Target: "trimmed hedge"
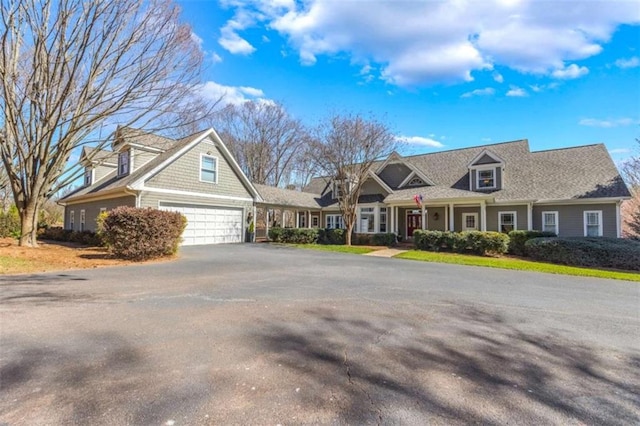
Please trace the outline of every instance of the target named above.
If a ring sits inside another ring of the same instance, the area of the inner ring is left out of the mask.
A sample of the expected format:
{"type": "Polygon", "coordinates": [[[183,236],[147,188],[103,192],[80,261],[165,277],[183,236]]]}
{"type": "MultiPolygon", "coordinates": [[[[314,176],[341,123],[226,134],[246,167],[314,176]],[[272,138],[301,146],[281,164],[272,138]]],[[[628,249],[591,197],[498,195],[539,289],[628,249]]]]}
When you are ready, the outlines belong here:
{"type": "Polygon", "coordinates": [[[281,243],[304,244],[313,244],[318,242],[318,229],[312,228],[287,228],[275,227],[269,229],[269,239],[272,241],[281,243]]]}
{"type": "Polygon", "coordinates": [[[529,240],[525,244],[525,250],[527,255],[536,260],[575,266],[608,268],[628,270],[640,270],[640,241],[602,237],[592,238],[576,237],[572,238],[538,238],[529,240]]]}
{"type": "Polygon", "coordinates": [[[526,256],[525,247],[525,243],[529,240],[535,238],[545,238],[556,237],[556,234],[552,232],[546,232],[533,230],[531,231],[519,230],[515,230],[508,233],[509,239],[509,243],[508,252],[515,255],[522,256],[526,256]]]}
{"type": "Polygon", "coordinates": [[[380,233],[372,234],[354,233],[352,239],[352,243],[355,245],[383,246],[392,246],[396,244],[396,235],[393,233],[380,233]]]}
{"type": "Polygon", "coordinates": [[[38,239],[66,242],[72,242],[90,246],[103,246],[104,244],[103,240],[97,233],[88,230],[82,231],[78,231],[66,230],[61,227],[49,227],[43,229],[38,235],[38,239]]]}
{"type": "Polygon", "coordinates": [[[338,245],[345,244],[346,240],[346,235],[345,230],[341,229],[318,229],[318,243],[321,244],[334,245],[338,245]]]}
{"type": "Polygon", "coordinates": [[[415,247],[420,250],[433,251],[448,251],[460,253],[471,253],[480,255],[484,255],[489,253],[498,254],[503,254],[507,252],[509,240],[508,235],[502,233],[494,232],[466,231],[462,232],[415,230],[413,236],[415,247]]]}
{"type": "Polygon", "coordinates": [[[177,252],[187,221],[183,215],[177,212],[164,211],[151,208],[138,208],[121,206],[112,210],[99,220],[101,236],[114,255],[119,258],[134,260],[144,260],[173,254],[177,252]]]}

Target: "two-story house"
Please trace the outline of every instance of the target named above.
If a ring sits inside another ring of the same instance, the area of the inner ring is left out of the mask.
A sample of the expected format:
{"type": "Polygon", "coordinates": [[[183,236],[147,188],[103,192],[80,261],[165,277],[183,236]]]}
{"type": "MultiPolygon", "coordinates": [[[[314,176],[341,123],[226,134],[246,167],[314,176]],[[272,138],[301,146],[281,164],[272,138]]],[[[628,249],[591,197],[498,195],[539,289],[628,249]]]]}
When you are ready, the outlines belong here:
{"type": "Polygon", "coordinates": [[[188,223],[183,236],[185,245],[243,242],[248,213],[254,214],[255,203],[261,200],[255,188],[243,173],[233,157],[212,128],[178,140],[169,139],[130,128],[123,127],[118,129],[111,151],[103,150],[96,152],[91,148],[84,148],[80,158],[85,170],[83,186],[60,200],[65,207],[65,228],[76,230],[96,230],[96,217],[102,212],[120,206],[149,207],[182,212],[187,218],[188,223]]]}

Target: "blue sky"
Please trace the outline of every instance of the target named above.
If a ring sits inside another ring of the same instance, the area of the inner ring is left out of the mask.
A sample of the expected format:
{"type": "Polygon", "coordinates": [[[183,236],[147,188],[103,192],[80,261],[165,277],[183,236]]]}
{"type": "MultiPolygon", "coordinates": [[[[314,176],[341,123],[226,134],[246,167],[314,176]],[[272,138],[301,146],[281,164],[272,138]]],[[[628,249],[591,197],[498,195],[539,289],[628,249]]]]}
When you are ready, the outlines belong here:
{"type": "Polygon", "coordinates": [[[312,125],[332,111],[370,112],[385,119],[406,144],[401,153],[412,154],[527,138],[533,151],[594,143],[605,143],[616,163],[637,152],[635,138],[640,137],[640,1],[530,1],[526,0],[438,1],[353,1],[233,0],[211,1],[181,0],[182,19],[192,26],[194,39],[199,42],[207,60],[203,93],[214,98],[224,92],[226,101],[238,103],[250,98],[281,101],[293,115],[312,125]]]}

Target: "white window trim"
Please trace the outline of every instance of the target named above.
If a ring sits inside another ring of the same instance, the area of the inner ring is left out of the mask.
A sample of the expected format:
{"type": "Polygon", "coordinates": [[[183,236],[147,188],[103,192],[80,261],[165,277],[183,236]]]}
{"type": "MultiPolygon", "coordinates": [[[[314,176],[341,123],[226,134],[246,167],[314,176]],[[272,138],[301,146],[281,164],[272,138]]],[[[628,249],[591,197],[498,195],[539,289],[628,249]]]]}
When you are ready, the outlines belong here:
{"type": "Polygon", "coordinates": [[[84,186],[90,186],[94,183],[95,179],[95,168],[85,169],[84,180],[84,186]],[[87,182],[87,175],[89,175],[89,182],[87,182]]]}
{"type": "Polygon", "coordinates": [[[85,230],[86,220],[86,213],[85,209],[81,209],[80,212],[80,231],[84,231],[85,230]]]}
{"type": "Polygon", "coordinates": [[[99,212],[100,214],[105,212],[107,211],[106,207],[101,207],[99,210],[99,212]]]}
{"type": "Polygon", "coordinates": [[[311,227],[315,228],[319,228],[320,224],[320,219],[319,215],[312,215],[311,218],[311,227]],[[315,224],[314,226],[314,222],[315,220],[315,224]]]}
{"type": "Polygon", "coordinates": [[[325,215],[325,228],[335,229],[344,229],[344,219],[343,219],[341,214],[329,214],[325,215]],[[338,220],[335,219],[335,217],[339,217],[343,227],[342,228],[332,227],[330,228],[329,225],[329,217],[334,217],[334,224],[336,225],[338,224],[338,220]]]}
{"type": "Polygon", "coordinates": [[[118,177],[122,176],[127,175],[130,173],[131,167],[131,154],[130,150],[126,150],[119,153],[118,154],[118,170],[117,175],[118,177]],[[123,158],[123,154],[126,154],[127,162],[127,167],[125,171],[121,171],[122,167],[123,161],[122,163],[121,158],[123,158]]]}
{"type": "Polygon", "coordinates": [[[465,231],[473,230],[477,230],[479,229],[478,222],[478,213],[462,213],[462,230],[465,231]],[[468,217],[470,216],[474,217],[475,228],[467,228],[466,225],[466,218],[468,217]]]}
{"type": "Polygon", "coordinates": [[[545,225],[545,215],[548,214],[553,214],[555,217],[555,229],[554,231],[557,236],[559,233],[559,212],[557,211],[542,211],[541,222],[541,230],[544,231],[545,225]]]}
{"type": "Polygon", "coordinates": [[[357,225],[358,233],[367,234],[376,234],[377,225],[376,214],[378,214],[378,208],[371,206],[361,206],[358,210],[357,225]],[[362,220],[363,209],[371,209],[371,211],[364,212],[369,215],[373,218],[373,231],[370,232],[362,230],[362,223],[361,218],[362,220]]]}
{"type": "Polygon", "coordinates": [[[385,223],[385,229],[384,233],[388,233],[389,231],[389,209],[386,207],[379,207],[377,212],[378,218],[377,232],[380,233],[384,232],[380,229],[382,224],[382,223],[381,219],[383,215],[383,211],[384,209],[385,223]]]}
{"type": "Polygon", "coordinates": [[[199,178],[200,182],[212,184],[217,184],[218,182],[219,170],[219,164],[218,157],[203,153],[200,154],[199,174],[199,178]],[[215,162],[215,178],[214,182],[202,179],[203,162],[203,158],[205,158],[205,157],[213,159],[215,162]]]}
{"type": "Polygon", "coordinates": [[[494,166],[492,167],[485,167],[477,168],[475,169],[476,175],[476,189],[482,190],[489,189],[496,189],[497,187],[497,178],[496,167],[494,166]],[[492,171],[493,173],[493,186],[485,186],[481,187],[479,184],[480,180],[480,175],[479,177],[481,171],[492,171]]]}
{"type": "Polygon", "coordinates": [[[75,211],[73,210],[70,211],[69,221],[70,229],[73,230],[74,230],[75,222],[75,211]]]}
{"type": "Polygon", "coordinates": [[[589,210],[583,212],[583,217],[584,235],[586,238],[587,234],[587,215],[591,213],[596,213],[598,216],[598,236],[601,237],[603,236],[603,219],[602,210],[589,210]]]}
{"type": "Polygon", "coordinates": [[[505,214],[512,214],[513,216],[513,230],[517,230],[518,229],[517,224],[517,211],[499,211],[498,214],[498,232],[502,232],[502,215],[505,214]]]}

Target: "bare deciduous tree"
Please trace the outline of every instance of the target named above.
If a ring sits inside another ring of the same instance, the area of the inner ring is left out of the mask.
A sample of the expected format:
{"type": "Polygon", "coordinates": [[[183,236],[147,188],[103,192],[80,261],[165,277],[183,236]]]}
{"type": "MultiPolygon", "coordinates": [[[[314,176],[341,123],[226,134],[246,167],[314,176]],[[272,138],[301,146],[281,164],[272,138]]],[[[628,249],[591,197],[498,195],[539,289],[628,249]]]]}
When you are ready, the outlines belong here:
{"type": "Polygon", "coordinates": [[[340,194],[338,201],[346,230],[346,244],[351,246],[351,235],[357,220],[358,202],[363,185],[368,178],[373,163],[377,160],[390,154],[395,148],[395,137],[385,123],[373,118],[367,119],[360,115],[335,115],[320,125],[318,141],[314,145],[315,157],[320,172],[332,177],[336,190],[340,194]]]}
{"type": "Polygon", "coordinates": [[[202,61],[202,54],[192,35],[190,27],[179,22],[179,9],[167,0],[124,0],[112,1],[90,0],[5,0],[0,6],[0,126],[4,131],[0,138],[0,154],[7,172],[13,197],[21,217],[21,245],[35,246],[38,213],[44,201],[77,176],[78,167],[69,169],[68,162],[73,150],[85,143],[99,143],[98,134],[100,128],[115,128],[115,124],[151,129],[158,117],[174,116],[173,123],[184,124],[185,119],[198,119],[181,113],[193,103],[202,61]]]}
{"type": "MultiPolygon", "coordinates": [[[[630,237],[640,238],[640,154],[630,158],[623,163],[622,168],[622,173],[625,180],[629,186],[632,195],[632,199],[624,202],[622,206],[623,232],[623,236],[630,237]]],[[[640,152],[640,139],[636,139],[637,144],[640,152]]]]}
{"type": "Polygon", "coordinates": [[[308,139],[306,130],[300,121],[290,116],[282,104],[277,103],[248,101],[240,105],[228,105],[216,115],[215,120],[218,131],[229,147],[241,167],[250,180],[256,183],[277,186],[285,186],[289,184],[303,148],[308,139]]]}

